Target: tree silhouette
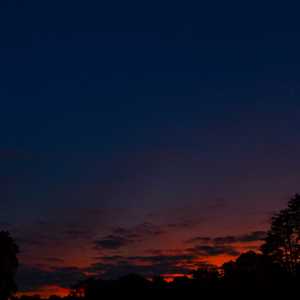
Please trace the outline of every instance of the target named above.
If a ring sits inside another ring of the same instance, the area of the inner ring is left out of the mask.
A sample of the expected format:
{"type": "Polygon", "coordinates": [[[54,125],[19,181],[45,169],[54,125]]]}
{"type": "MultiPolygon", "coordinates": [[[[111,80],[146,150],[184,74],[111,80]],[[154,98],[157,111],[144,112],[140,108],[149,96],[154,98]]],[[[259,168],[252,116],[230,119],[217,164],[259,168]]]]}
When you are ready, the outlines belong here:
{"type": "Polygon", "coordinates": [[[214,288],[218,286],[220,279],[220,275],[216,267],[202,267],[192,272],[192,278],[197,287],[202,288],[214,288]]]}
{"type": "Polygon", "coordinates": [[[227,262],[223,266],[223,282],[226,287],[231,288],[269,288],[279,286],[286,286],[286,279],[290,279],[288,275],[279,265],[274,263],[271,258],[262,254],[256,253],[252,251],[247,252],[242,254],[234,261],[227,262]]]}
{"type": "Polygon", "coordinates": [[[271,220],[271,227],[267,234],[265,242],[262,246],[261,249],[264,254],[272,258],[275,263],[278,263],[286,269],[289,273],[295,274],[298,265],[300,261],[300,195],[297,194],[288,202],[288,206],[274,215],[271,220]]]}
{"type": "Polygon", "coordinates": [[[133,273],[122,277],[117,280],[116,285],[118,288],[133,289],[142,289],[149,288],[150,284],[150,281],[149,281],[142,276],[138,274],[133,274],[133,273]]]}
{"type": "Polygon", "coordinates": [[[2,231],[0,233],[0,300],[5,300],[9,298],[16,290],[16,285],[14,279],[18,266],[18,262],[17,255],[19,251],[18,247],[13,239],[8,232],[2,231]]]}
{"type": "Polygon", "coordinates": [[[157,289],[161,289],[166,287],[167,286],[167,282],[165,280],[162,276],[155,276],[152,280],[152,287],[157,289]]]}

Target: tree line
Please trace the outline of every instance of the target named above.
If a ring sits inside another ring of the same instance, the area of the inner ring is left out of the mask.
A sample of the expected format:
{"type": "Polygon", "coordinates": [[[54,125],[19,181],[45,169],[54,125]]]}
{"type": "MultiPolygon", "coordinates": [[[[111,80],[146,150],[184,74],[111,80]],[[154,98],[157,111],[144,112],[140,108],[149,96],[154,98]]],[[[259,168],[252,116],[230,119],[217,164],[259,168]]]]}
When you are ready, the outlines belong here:
{"type": "MultiPolygon", "coordinates": [[[[211,266],[192,271],[191,276],[176,277],[173,281],[167,282],[161,275],[150,279],[137,274],[130,274],[116,280],[105,280],[97,278],[91,278],[74,284],[71,288],[70,296],[65,298],[72,299],[84,298],[94,300],[101,298],[103,290],[114,289],[118,290],[127,289],[230,289],[244,288],[242,289],[259,288],[296,287],[300,282],[300,195],[297,194],[287,203],[287,207],[279,211],[273,215],[270,221],[270,227],[259,252],[250,251],[242,254],[235,260],[226,263],[220,268],[211,266]]],[[[17,289],[15,278],[18,266],[18,262],[17,255],[19,251],[18,247],[13,239],[8,232],[0,232],[0,300],[6,300],[13,297],[17,289]]],[[[22,300],[37,300],[38,297],[24,297],[23,295],[22,300]]],[[[52,300],[58,299],[60,297],[52,296],[52,300]]]]}

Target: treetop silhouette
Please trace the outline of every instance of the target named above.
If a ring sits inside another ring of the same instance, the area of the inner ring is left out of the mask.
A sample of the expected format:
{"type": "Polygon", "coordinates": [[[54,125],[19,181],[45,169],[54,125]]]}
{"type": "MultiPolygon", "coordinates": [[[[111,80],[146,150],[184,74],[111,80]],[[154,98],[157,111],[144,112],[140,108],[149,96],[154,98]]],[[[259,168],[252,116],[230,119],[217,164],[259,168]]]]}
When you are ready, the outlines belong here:
{"type": "Polygon", "coordinates": [[[261,249],[264,255],[271,257],[274,262],[279,264],[286,269],[289,273],[295,274],[298,266],[300,262],[300,195],[296,194],[288,203],[287,208],[281,210],[272,217],[271,222],[271,226],[267,234],[265,242],[262,246],[261,249]]]}

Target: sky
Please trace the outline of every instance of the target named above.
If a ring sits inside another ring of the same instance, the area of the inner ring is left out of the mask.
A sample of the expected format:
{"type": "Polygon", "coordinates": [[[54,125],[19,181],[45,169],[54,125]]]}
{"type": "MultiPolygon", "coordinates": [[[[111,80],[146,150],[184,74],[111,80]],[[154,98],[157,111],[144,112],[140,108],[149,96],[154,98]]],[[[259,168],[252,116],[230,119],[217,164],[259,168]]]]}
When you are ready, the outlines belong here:
{"type": "Polygon", "coordinates": [[[149,276],[163,274],[168,277],[189,273],[191,269],[208,264],[220,264],[249,249],[257,249],[273,212],[283,207],[289,198],[299,190],[300,110],[299,94],[300,30],[297,7],[249,3],[219,3],[173,2],[76,1],[6,1],[0,3],[0,213],[0,228],[11,232],[20,246],[20,268],[17,279],[20,290],[26,293],[67,293],[71,284],[90,275],[111,279],[133,271],[149,276]]]}

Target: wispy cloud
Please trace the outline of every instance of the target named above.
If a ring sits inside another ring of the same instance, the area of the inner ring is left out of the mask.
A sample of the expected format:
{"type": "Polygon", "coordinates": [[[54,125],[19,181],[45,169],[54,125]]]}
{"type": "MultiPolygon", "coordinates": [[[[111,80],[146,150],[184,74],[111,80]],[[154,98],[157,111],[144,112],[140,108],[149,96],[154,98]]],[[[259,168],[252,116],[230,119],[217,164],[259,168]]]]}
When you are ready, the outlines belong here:
{"type": "Polygon", "coordinates": [[[130,228],[118,227],[112,230],[112,234],[103,237],[94,241],[95,248],[99,250],[104,250],[102,249],[111,250],[116,250],[127,246],[134,243],[140,243],[150,237],[157,236],[163,234],[164,232],[162,228],[151,223],[145,222],[130,228]]]}
{"type": "Polygon", "coordinates": [[[222,236],[214,237],[214,238],[203,236],[198,236],[188,240],[187,243],[203,243],[224,244],[245,243],[259,241],[263,240],[266,236],[266,232],[264,231],[255,231],[250,233],[239,235],[233,236],[235,235],[222,236]]]}

